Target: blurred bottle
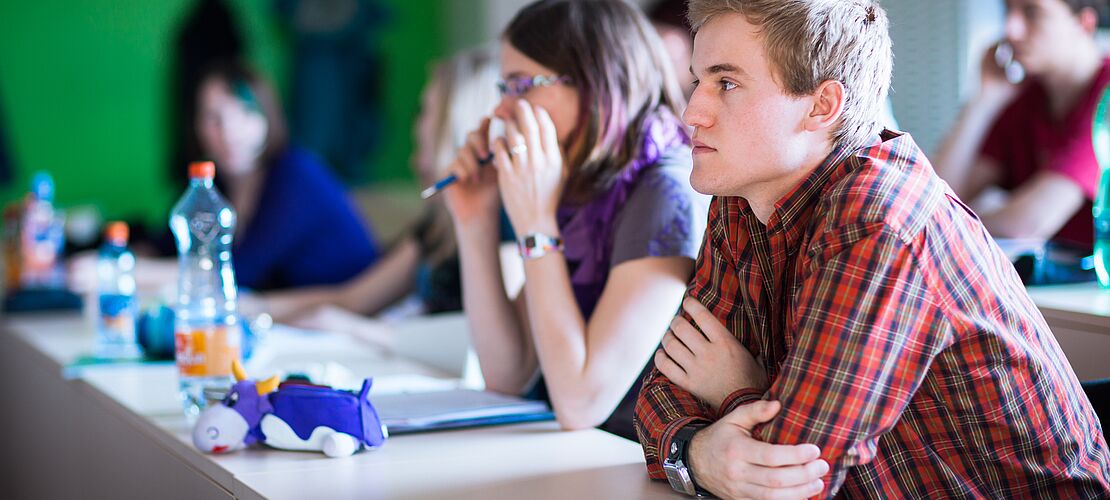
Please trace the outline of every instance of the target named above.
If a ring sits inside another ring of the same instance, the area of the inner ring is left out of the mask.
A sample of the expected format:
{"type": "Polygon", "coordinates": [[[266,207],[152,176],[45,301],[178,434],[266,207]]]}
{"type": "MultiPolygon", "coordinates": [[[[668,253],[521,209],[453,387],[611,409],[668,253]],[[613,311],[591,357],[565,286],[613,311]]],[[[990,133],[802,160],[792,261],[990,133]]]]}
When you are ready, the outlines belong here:
{"type": "Polygon", "coordinates": [[[129,232],[128,224],[121,222],[113,222],[107,226],[104,243],[100,250],[97,263],[98,289],[98,319],[97,356],[102,358],[117,359],[135,359],[142,356],[142,352],[137,343],[136,326],[138,308],[135,294],[136,290],[134,274],[135,260],[134,256],[127,247],[129,232]]]}
{"type": "Polygon", "coordinates": [[[1110,107],[1110,86],[1104,89],[1095,113],[1092,133],[1093,149],[1100,168],[1100,176],[1092,211],[1094,222],[1094,266],[1097,278],[1101,287],[1105,289],[1110,289],[1110,125],[1107,121],[1108,116],[1107,112],[1110,107]]]}
{"type": "Polygon", "coordinates": [[[47,172],[38,172],[32,177],[31,190],[25,202],[20,227],[20,247],[19,272],[21,288],[61,288],[63,280],[59,263],[59,257],[64,245],[64,221],[62,214],[54,209],[54,181],[47,172]]]}
{"type": "Polygon", "coordinates": [[[171,213],[170,224],[178,248],[180,269],[175,314],[175,355],[181,381],[181,395],[187,416],[194,416],[212,400],[218,399],[231,385],[231,362],[241,357],[242,329],[238,324],[237,305],[237,291],[231,259],[232,240],[236,223],[236,213],[213,185],[215,168],[212,162],[200,162],[189,165],[190,185],[171,213]]]}

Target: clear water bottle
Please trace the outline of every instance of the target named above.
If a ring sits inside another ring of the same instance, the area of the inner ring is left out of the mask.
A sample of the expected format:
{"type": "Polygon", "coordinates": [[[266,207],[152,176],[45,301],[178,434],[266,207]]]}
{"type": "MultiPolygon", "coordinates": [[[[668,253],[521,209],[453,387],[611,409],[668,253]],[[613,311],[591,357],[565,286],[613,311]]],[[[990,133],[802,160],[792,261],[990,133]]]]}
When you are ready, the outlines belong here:
{"type": "Polygon", "coordinates": [[[125,222],[113,222],[107,226],[104,243],[100,250],[97,263],[98,286],[97,357],[112,359],[136,359],[143,355],[137,341],[136,330],[138,309],[134,274],[135,258],[128,248],[129,228],[125,222]]]}
{"type": "Polygon", "coordinates": [[[199,162],[189,165],[190,185],[171,213],[170,227],[175,237],[179,256],[179,276],[177,300],[175,306],[175,356],[180,378],[182,399],[187,416],[194,416],[228,389],[231,384],[231,363],[241,357],[242,329],[238,324],[237,305],[237,291],[231,257],[232,240],[236,223],[236,212],[213,185],[215,166],[210,162],[199,162]]]}
{"type": "Polygon", "coordinates": [[[1110,109],[1110,85],[1103,91],[1095,113],[1092,134],[1092,146],[1100,168],[1100,176],[1092,211],[1094,222],[1094,265],[1098,282],[1103,289],[1110,289],[1110,124],[1107,120],[1110,109]]]}

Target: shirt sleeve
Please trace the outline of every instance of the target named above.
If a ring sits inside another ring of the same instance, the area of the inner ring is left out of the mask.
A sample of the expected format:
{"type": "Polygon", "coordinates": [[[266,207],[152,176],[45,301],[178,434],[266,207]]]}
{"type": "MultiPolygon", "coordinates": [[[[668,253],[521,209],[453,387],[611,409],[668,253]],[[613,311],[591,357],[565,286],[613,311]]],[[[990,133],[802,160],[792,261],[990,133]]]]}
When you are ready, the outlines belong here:
{"type": "MultiPolygon", "coordinates": [[[[644,450],[649,476],[654,479],[666,479],[661,465],[669,443],[675,433],[685,425],[696,422],[709,423],[716,419],[709,406],[692,394],[672,382],[653,366],[644,381],[636,403],[634,422],[639,440],[644,450]]],[[[726,248],[709,230],[702,245],[695,267],[695,275],[688,288],[686,296],[698,297],[700,290],[723,294],[731,293],[731,288],[726,290],[718,285],[716,279],[723,274],[735,276],[735,272],[721,250],[726,248]]],[[[710,221],[715,220],[714,213],[719,202],[715,201],[710,211],[710,221]]],[[[693,321],[686,313],[679,311],[688,321],[693,321]]],[[[724,301],[733,297],[722,297],[724,301]]]]}
{"type": "Polygon", "coordinates": [[[627,261],[647,257],[664,257],[683,256],[696,260],[705,226],[707,199],[690,188],[688,180],[688,170],[674,167],[658,167],[645,172],[644,177],[629,197],[615,224],[613,250],[610,262],[610,268],[627,261]]]}
{"type": "Polygon", "coordinates": [[[790,319],[795,342],[765,398],[782,402],[782,411],[771,421],[756,428],[753,435],[762,441],[781,444],[815,443],[831,467],[822,497],[832,497],[842,485],[850,468],[871,461],[875,456],[879,438],[894,427],[928,371],[935,356],[952,341],[951,330],[932,298],[911,247],[885,225],[860,223],[832,231],[828,241],[810,247],[821,249],[804,279],[790,319]]]}

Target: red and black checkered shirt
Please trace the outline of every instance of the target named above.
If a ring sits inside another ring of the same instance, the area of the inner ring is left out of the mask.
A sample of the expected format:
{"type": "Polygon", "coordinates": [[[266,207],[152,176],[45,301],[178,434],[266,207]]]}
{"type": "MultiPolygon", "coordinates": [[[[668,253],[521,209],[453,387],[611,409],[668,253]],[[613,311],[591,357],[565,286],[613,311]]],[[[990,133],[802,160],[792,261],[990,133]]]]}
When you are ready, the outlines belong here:
{"type": "Polygon", "coordinates": [[[664,479],[658,450],[665,450],[677,429],[692,422],[712,422],[736,408],[759,399],[778,400],[784,405],[775,419],[754,429],[756,439],[781,444],[814,443],[831,466],[822,497],[897,498],[1110,498],[1110,459],[1101,426],[1056,340],[1007,259],[976,217],[935,174],[927,159],[909,136],[886,131],[877,142],[857,150],[837,149],[808,178],[778,202],[765,227],[742,198],[714,198],[703,248],[687,294],[706,306],[764,366],[772,385],[765,394],[750,389],[733,392],[717,412],[655,370],[646,378],[636,408],[636,423],[651,478],[664,479]]]}

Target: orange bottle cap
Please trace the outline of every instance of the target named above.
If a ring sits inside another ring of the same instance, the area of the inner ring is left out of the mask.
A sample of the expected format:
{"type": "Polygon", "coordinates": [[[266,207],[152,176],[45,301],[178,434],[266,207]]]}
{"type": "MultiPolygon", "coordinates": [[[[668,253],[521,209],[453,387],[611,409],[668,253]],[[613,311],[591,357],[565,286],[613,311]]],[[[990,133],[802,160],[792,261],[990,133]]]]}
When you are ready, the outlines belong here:
{"type": "Polygon", "coordinates": [[[188,174],[191,179],[213,179],[215,174],[215,166],[213,162],[209,161],[202,162],[194,162],[189,165],[188,174]]]}
{"type": "Polygon", "coordinates": [[[107,225],[105,233],[106,239],[114,244],[121,246],[125,246],[127,244],[129,237],[129,226],[124,222],[116,221],[107,225]]]}

